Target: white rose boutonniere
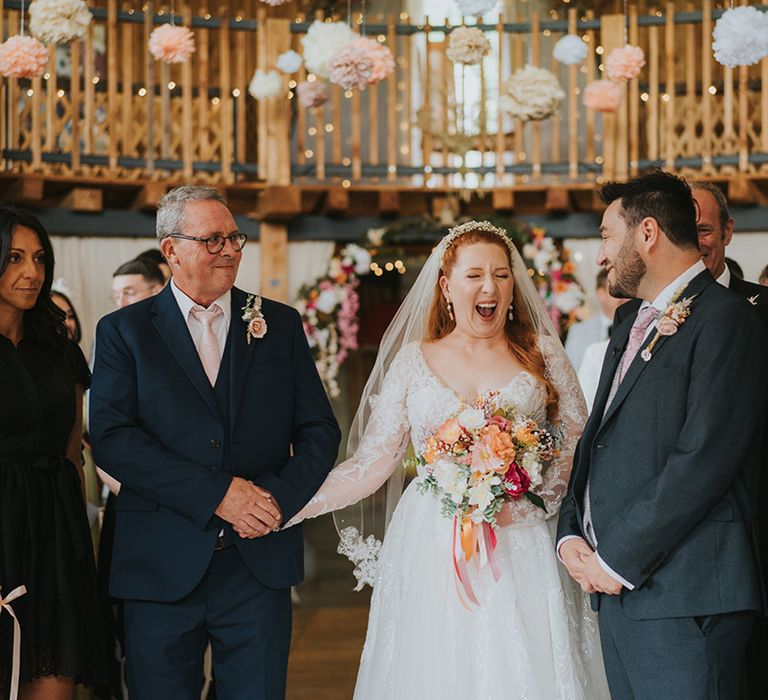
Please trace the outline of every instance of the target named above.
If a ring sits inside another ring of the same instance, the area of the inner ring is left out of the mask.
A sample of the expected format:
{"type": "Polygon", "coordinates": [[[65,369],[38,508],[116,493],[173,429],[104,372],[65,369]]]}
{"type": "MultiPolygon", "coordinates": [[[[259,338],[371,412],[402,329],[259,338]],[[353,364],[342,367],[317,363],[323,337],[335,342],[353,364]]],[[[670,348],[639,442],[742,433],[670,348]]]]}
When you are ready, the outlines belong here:
{"type": "Polygon", "coordinates": [[[247,343],[250,344],[252,338],[259,339],[263,338],[267,332],[267,325],[261,310],[261,296],[252,294],[247,297],[246,305],[242,308],[243,312],[242,319],[247,324],[246,337],[247,343]]]}

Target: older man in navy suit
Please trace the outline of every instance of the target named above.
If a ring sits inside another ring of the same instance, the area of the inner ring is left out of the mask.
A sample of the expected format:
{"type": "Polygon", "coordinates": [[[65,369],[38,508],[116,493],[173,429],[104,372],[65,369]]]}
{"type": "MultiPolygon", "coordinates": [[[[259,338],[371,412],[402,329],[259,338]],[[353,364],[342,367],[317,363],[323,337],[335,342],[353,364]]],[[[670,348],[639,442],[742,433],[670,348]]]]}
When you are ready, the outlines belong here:
{"type": "Polygon", "coordinates": [[[673,698],[739,698],[743,682],[744,652],[756,614],[764,606],[758,555],[755,498],[768,396],[768,368],[765,362],[766,332],[759,317],[745,300],[717,283],[700,258],[694,202],[687,184],[671,175],[658,171],[604,187],[601,194],[608,207],[603,216],[598,264],[607,269],[610,293],[643,301],[623,306],[606,354],[594,408],[577,449],[569,488],[558,522],[558,551],[571,576],[592,594],[599,620],[605,664],[613,700],[673,698]]]}
{"type": "Polygon", "coordinates": [[[216,189],[186,185],[169,192],[160,203],[156,225],[161,248],[174,277],[160,294],[104,317],[98,325],[90,423],[96,462],[122,484],[116,504],[117,517],[110,593],[124,601],[128,686],[132,698],[180,700],[200,698],[203,651],[210,641],[218,696],[223,699],[274,700],[284,697],[291,622],[290,590],[303,576],[303,544],[300,529],[278,531],[281,523],[291,518],[313,495],[334,463],[341,436],[310,353],[297,311],[276,302],[249,295],[233,286],[246,239],[216,189]]]}

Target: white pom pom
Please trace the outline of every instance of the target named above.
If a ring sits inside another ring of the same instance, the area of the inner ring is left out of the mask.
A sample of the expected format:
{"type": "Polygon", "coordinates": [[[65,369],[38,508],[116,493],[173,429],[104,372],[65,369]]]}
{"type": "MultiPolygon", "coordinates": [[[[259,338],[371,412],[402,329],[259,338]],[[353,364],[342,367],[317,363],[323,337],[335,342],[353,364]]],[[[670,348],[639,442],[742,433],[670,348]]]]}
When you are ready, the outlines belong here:
{"type": "Polygon", "coordinates": [[[756,63],[768,54],[768,15],[752,7],[742,6],[727,10],[717,21],[713,31],[713,42],[712,46],[715,58],[721,64],[731,67],[742,65],[752,65],[756,63]]]}
{"type": "Polygon", "coordinates": [[[302,56],[298,53],[292,50],[289,50],[279,55],[275,64],[277,69],[286,74],[290,74],[296,72],[300,69],[303,62],[302,56]]]}
{"type": "Polygon", "coordinates": [[[257,68],[252,78],[248,89],[251,96],[258,100],[279,96],[283,91],[283,78],[276,70],[266,71],[257,68]]]}
{"type": "Polygon", "coordinates": [[[359,37],[345,22],[334,22],[328,23],[317,20],[310,25],[306,35],[301,39],[305,64],[308,71],[322,78],[327,78],[329,74],[327,64],[335,53],[359,37]]]}
{"type": "Polygon", "coordinates": [[[487,14],[489,12],[497,6],[497,0],[455,0],[456,4],[462,15],[467,16],[475,16],[487,14]]]}
{"type": "Polygon", "coordinates": [[[582,63],[588,55],[588,45],[577,35],[570,34],[562,37],[555,45],[553,51],[554,58],[561,63],[567,65],[574,65],[582,63]]]}

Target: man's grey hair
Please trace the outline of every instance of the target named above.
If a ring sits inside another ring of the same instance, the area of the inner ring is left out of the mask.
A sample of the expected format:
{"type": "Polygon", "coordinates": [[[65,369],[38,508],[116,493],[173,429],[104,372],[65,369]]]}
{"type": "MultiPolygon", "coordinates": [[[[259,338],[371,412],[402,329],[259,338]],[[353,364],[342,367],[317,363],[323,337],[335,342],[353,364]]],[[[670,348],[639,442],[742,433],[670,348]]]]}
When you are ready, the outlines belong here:
{"type": "Polygon", "coordinates": [[[160,200],[158,204],[156,219],[156,228],[157,238],[161,240],[175,233],[181,233],[184,221],[184,207],[187,202],[198,201],[216,201],[226,205],[226,200],[216,188],[206,186],[190,185],[184,185],[175,188],[166,193],[160,200]]]}
{"type": "Polygon", "coordinates": [[[691,188],[695,196],[695,190],[701,190],[709,192],[713,197],[718,207],[720,228],[723,234],[731,217],[729,212],[727,199],[722,189],[713,183],[705,181],[691,183],[691,188]]]}

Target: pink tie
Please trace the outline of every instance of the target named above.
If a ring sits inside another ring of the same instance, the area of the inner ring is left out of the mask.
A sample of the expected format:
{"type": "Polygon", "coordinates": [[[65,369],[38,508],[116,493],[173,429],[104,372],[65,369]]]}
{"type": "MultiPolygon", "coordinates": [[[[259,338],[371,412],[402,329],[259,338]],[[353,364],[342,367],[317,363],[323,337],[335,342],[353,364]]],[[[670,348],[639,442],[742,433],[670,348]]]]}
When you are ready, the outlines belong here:
{"type": "Polygon", "coordinates": [[[642,346],[645,339],[648,327],[657,319],[660,314],[659,310],[650,305],[640,309],[631,329],[626,348],[616,372],[606,405],[606,410],[610,405],[616,393],[621,382],[624,378],[635,357],[642,346]]]}
{"type": "Polygon", "coordinates": [[[215,385],[221,360],[221,354],[217,336],[213,329],[214,319],[223,313],[220,307],[215,304],[208,309],[195,305],[190,311],[190,315],[198,321],[202,328],[202,334],[197,349],[202,365],[211,385],[215,385]]]}

